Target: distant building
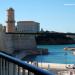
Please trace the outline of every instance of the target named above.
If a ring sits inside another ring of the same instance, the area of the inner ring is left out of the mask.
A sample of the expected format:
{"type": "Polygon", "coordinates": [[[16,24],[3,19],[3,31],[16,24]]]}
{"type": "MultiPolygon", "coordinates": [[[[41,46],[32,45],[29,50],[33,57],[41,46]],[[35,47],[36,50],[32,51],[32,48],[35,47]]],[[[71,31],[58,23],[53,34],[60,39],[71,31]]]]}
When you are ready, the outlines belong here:
{"type": "Polygon", "coordinates": [[[6,26],[3,26],[3,32],[6,32],[6,26]]]}
{"type": "Polygon", "coordinates": [[[44,32],[43,28],[42,27],[40,32],[44,32]]]}
{"type": "Polygon", "coordinates": [[[3,32],[3,27],[1,23],[0,26],[0,32],[3,32]]]}
{"type": "Polygon", "coordinates": [[[35,33],[39,32],[39,23],[34,21],[20,21],[18,22],[17,23],[17,31],[20,32],[31,33],[35,33]]]}
{"type": "Polygon", "coordinates": [[[14,9],[13,8],[9,8],[7,11],[7,15],[8,13],[7,17],[7,21],[6,32],[15,32],[15,22],[14,13],[14,9]]]}

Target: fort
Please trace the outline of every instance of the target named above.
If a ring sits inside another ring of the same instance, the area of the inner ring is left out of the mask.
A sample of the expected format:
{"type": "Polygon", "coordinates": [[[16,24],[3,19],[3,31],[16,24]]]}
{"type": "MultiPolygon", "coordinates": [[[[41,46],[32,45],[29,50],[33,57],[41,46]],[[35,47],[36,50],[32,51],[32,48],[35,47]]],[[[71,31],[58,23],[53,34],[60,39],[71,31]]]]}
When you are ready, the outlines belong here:
{"type": "Polygon", "coordinates": [[[4,26],[0,25],[0,50],[11,54],[15,52],[13,51],[17,51],[18,52],[24,50],[22,51],[27,50],[33,50],[31,51],[36,52],[35,50],[38,50],[37,47],[35,39],[35,35],[25,34],[26,33],[35,33],[39,32],[40,23],[33,21],[18,21],[16,26],[15,24],[14,8],[13,10],[13,8],[9,8],[7,11],[7,22],[6,20],[7,24],[8,25],[4,26]]]}

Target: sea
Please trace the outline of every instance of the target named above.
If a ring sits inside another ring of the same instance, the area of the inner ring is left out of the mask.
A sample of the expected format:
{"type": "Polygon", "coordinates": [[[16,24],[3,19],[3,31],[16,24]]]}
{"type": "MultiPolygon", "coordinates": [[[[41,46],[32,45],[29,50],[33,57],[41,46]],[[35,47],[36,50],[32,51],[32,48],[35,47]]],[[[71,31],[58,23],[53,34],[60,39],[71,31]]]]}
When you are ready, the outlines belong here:
{"type": "Polygon", "coordinates": [[[43,55],[41,52],[41,55],[33,55],[29,56],[23,60],[28,61],[33,61],[40,62],[43,63],[41,62],[45,63],[43,62],[48,63],[54,63],[67,64],[75,64],[75,55],[72,53],[75,51],[68,50],[64,50],[64,48],[69,47],[75,47],[75,44],[70,44],[66,45],[40,45],[36,46],[39,48],[44,48],[48,49],[49,54],[47,55],[43,55]]]}

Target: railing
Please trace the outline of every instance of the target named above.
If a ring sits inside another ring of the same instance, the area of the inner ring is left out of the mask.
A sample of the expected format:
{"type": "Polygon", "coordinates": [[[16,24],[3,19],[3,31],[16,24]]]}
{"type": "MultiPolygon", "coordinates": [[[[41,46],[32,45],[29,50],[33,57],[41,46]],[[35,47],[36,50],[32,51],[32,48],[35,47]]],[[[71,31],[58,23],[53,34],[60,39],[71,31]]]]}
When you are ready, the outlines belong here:
{"type": "Polygon", "coordinates": [[[58,75],[75,75],[75,70],[73,69],[69,69],[65,71],[60,71],[59,70],[58,75]]]}
{"type": "Polygon", "coordinates": [[[53,75],[51,72],[44,70],[40,68],[38,68],[29,64],[22,61],[18,59],[8,55],[4,53],[0,52],[0,75],[53,75]]]}

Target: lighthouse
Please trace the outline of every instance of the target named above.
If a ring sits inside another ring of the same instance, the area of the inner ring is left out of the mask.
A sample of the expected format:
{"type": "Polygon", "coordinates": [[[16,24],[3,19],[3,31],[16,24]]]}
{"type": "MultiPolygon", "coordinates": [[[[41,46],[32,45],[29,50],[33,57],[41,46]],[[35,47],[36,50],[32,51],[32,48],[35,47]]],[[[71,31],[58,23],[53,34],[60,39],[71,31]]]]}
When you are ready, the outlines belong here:
{"type": "Polygon", "coordinates": [[[7,11],[7,21],[6,32],[13,33],[11,32],[15,32],[15,22],[14,13],[14,9],[13,8],[9,8],[7,11]]]}

